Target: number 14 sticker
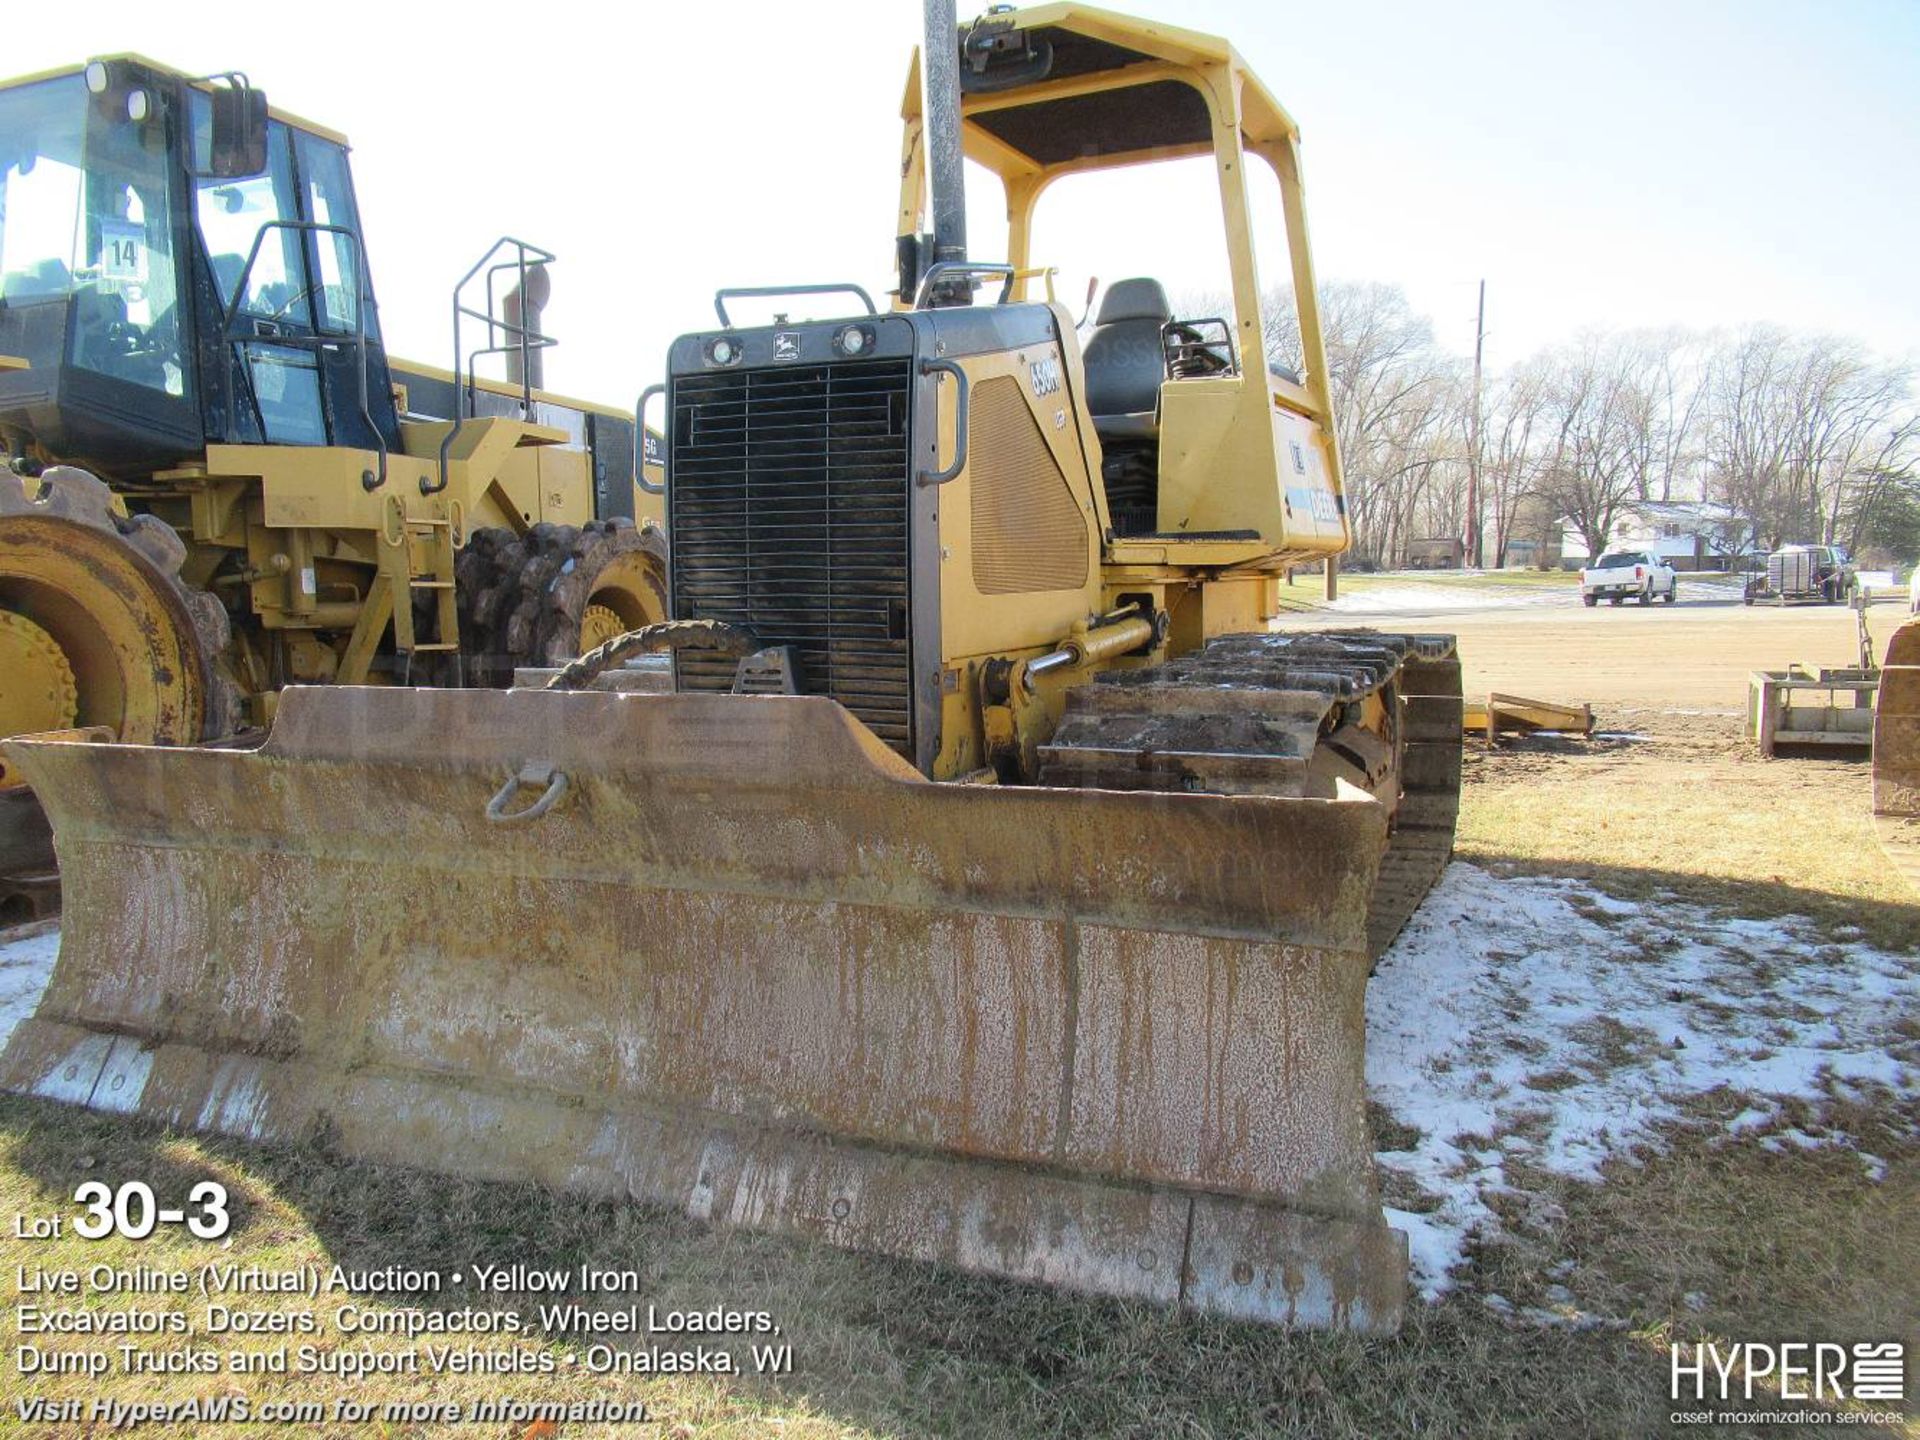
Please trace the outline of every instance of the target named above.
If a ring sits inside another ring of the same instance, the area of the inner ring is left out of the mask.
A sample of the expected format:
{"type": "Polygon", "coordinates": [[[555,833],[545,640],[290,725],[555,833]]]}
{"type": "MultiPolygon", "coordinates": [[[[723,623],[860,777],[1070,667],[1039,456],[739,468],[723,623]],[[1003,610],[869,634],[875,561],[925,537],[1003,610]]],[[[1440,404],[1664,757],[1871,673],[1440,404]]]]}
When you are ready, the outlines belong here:
{"type": "Polygon", "coordinates": [[[147,274],[145,227],[138,222],[108,221],[101,225],[102,253],[100,264],[104,277],[111,280],[144,282],[147,274]]]}

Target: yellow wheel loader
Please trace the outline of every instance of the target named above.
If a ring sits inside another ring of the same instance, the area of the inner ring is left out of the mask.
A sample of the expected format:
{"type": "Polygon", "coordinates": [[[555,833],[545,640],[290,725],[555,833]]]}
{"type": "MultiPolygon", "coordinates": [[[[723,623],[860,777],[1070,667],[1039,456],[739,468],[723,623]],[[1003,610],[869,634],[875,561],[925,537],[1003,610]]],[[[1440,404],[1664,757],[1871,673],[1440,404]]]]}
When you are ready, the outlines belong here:
{"type": "MultiPolygon", "coordinates": [[[[990,15],[963,30],[931,0],[925,72],[908,86],[896,303],[883,312],[856,289],[838,318],[741,325],[722,291],[716,325],[674,343],[665,390],[671,621],[621,636],[522,690],[291,689],[257,753],[16,741],[5,750],[46,799],[74,895],[53,982],[0,1061],[11,1089],[269,1140],[320,1136],[354,1154],[639,1198],[703,1217],[1017,1278],[1258,1320],[1388,1331],[1403,1315],[1407,1242],[1382,1217],[1364,1106],[1364,995],[1371,964],[1443,867],[1453,842],[1462,731],[1459,673],[1450,636],[1269,630],[1281,569],[1336,555],[1349,544],[1293,123],[1224,41],[1069,3],[990,15]],[[1185,157],[1212,163],[1234,276],[1232,317],[1176,321],[1153,281],[1115,283],[1085,341],[1062,305],[1028,298],[1033,202],[1060,175],[1185,157]],[[1297,378],[1266,364],[1248,194],[1251,170],[1278,186],[1308,364],[1297,378]],[[970,260],[963,231],[962,154],[1002,177],[1011,221],[1004,263],[970,260]],[[670,650],[674,693],[631,693],[613,664],[651,646],[670,650]]],[[[776,304],[821,303],[815,284],[776,304]]]]}
{"type": "MultiPolygon", "coordinates": [[[[660,499],[635,483],[633,417],[536,391],[546,338],[538,326],[550,255],[505,241],[456,290],[454,371],[390,363],[382,343],[343,138],[275,110],[240,75],[201,80],[125,55],[0,86],[0,509],[0,735],[82,728],[143,745],[213,741],[270,722],[278,690],[289,683],[396,681],[507,683],[516,664],[552,664],[665,613],[660,499]],[[474,379],[471,365],[481,353],[504,353],[512,384],[474,379]]],[[[0,916],[43,905],[54,894],[44,824],[18,785],[0,791],[0,916]]]]}
{"type": "Polygon", "coordinates": [[[1873,799],[1876,828],[1883,847],[1896,870],[1920,893],[1920,615],[1919,611],[1892,632],[1882,666],[1876,699],[1872,763],[1873,799]]]}

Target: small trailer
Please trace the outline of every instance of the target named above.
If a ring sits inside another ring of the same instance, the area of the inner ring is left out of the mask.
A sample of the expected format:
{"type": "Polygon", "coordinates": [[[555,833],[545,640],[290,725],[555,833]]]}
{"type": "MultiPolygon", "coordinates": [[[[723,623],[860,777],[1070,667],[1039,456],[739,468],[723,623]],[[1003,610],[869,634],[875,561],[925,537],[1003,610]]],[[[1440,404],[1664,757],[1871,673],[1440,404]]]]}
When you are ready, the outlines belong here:
{"type": "Polygon", "coordinates": [[[1851,599],[1857,627],[1858,662],[1848,667],[1818,667],[1795,663],[1780,671],[1750,672],[1748,732],[1757,740],[1762,758],[1774,758],[1776,746],[1821,746],[1863,750],[1871,754],[1874,748],[1875,708],[1883,677],[1867,620],[1867,598],[1856,589],[1851,599]]]}
{"type": "Polygon", "coordinates": [[[1762,758],[1774,758],[1777,746],[1819,746],[1872,751],[1874,703],[1880,684],[1880,672],[1874,667],[1813,667],[1795,663],[1786,669],[1750,672],[1748,731],[1757,741],[1762,758]]]}
{"type": "Polygon", "coordinates": [[[1764,569],[1748,579],[1743,599],[1748,606],[1764,599],[1780,605],[1795,601],[1830,603],[1850,602],[1858,592],[1855,568],[1843,549],[1830,545],[1786,545],[1766,556],[1764,569]]]}

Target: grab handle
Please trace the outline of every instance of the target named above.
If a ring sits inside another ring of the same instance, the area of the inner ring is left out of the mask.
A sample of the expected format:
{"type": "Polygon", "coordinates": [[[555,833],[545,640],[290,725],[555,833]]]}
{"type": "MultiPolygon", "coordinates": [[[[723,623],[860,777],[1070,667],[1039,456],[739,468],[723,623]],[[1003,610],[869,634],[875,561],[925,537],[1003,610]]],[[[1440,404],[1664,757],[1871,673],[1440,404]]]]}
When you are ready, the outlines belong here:
{"type": "MultiPolygon", "coordinates": [[[[968,455],[969,411],[969,382],[965,371],[953,361],[944,359],[923,359],[920,366],[921,375],[941,373],[952,374],[957,384],[955,451],[951,465],[941,470],[920,469],[917,475],[917,483],[922,486],[937,486],[945,484],[956,478],[966,467],[968,455]]],[[[933,459],[938,460],[937,425],[933,459]]]]}
{"type": "Polygon", "coordinates": [[[864,287],[851,283],[833,283],[723,288],[715,293],[715,308],[722,326],[732,329],[733,323],[728,315],[725,302],[729,299],[746,298],[770,298],[842,293],[856,295],[862,302],[868,315],[872,316],[878,313],[874,302],[864,287]]]}
{"type": "MultiPolygon", "coordinates": [[[[645,388],[641,393],[635,408],[635,439],[634,482],[642,490],[650,494],[663,495],[667,493],[667,487],[664,483],[656,485],[646,478],[645,470],[647,433],[645,423],[645,414],[649,401],[656,395],[666,394],[666,385],[657,383],[645,388]]],[[[666,469],[663,464],[663,478],[666,469]]]]}

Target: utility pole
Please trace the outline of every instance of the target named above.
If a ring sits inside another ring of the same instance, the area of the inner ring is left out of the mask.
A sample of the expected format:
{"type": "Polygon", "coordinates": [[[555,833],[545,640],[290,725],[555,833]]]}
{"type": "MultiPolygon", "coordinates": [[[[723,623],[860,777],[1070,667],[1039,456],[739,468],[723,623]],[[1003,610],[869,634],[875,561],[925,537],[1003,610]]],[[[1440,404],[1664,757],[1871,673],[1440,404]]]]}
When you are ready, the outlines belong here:
{"type": "Polygon", "coordinates": [[[1479,283],[1479,290],[1469,436],[1467,512],[1465,541],[1466,563],[1475,569],[1482,566],[1482,540],[1479,513],[1479,486],[1481,459],[1481,407],[1485,297],[1486,283],[1483,278],[1479,283]]]}

